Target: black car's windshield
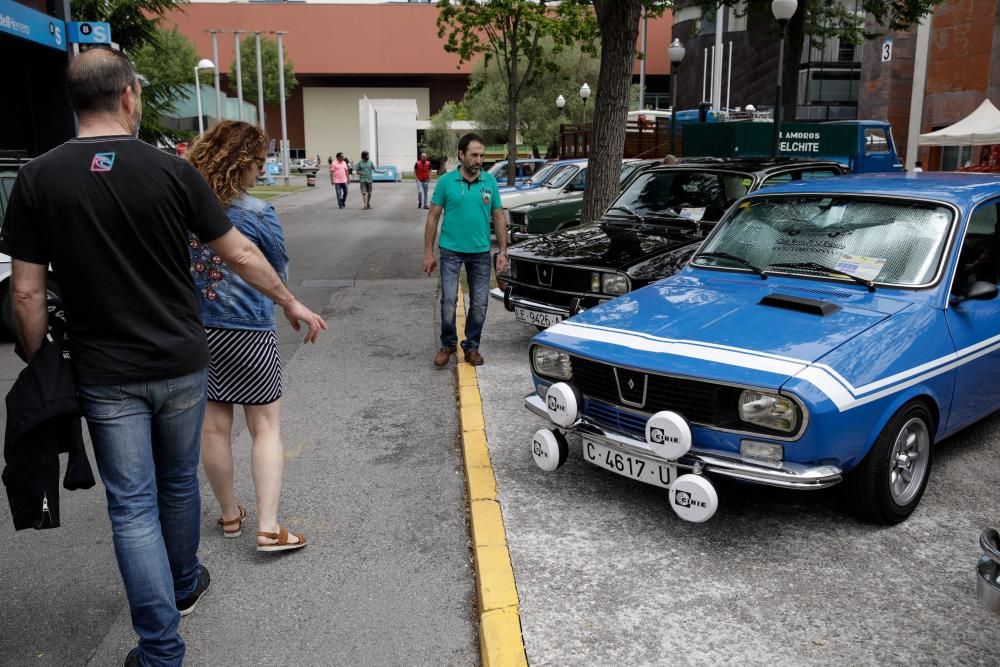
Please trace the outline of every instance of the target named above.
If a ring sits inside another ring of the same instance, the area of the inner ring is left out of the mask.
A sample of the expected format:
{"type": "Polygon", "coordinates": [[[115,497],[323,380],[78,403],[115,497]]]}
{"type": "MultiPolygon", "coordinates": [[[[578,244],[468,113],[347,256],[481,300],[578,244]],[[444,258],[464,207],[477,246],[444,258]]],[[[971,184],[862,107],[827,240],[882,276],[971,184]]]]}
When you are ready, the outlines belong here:
{"type": "Polygon", "coordinates": [[[654,221],[658,218],[683,218],[695,221],[717,222],[729,206],[747,193],[752,181],[748,174],[716,173],[697,170],[669,170],[636,175],[612,206],[626,207],[638,215],[654,221]]]}
{"type": "Polygon", "coordinates": [[[837,277],[837,273],[872,282],[907,286],[926,285],[934,280],[946,245],[953,214],[948,208],[930,202],[877,200],[858,196],[832,196],[808,195],[749,200],[741,204],[734,214],[723,222],[691,262],[695,266],[722,266],[711,253],[726,253],[765,270],[768,274],[787,273],[837,277]]]}

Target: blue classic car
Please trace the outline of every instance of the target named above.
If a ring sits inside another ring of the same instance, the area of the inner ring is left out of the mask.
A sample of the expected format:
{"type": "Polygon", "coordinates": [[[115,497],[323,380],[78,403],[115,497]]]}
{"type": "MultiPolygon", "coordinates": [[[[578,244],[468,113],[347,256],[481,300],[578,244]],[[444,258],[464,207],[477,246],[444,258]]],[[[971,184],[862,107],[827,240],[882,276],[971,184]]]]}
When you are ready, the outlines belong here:
{"type": "Polygon", "coordinates": [[[920,173],[853,176],[773,187],[737,201],[682,272],[582,313],[535,336],[529,352],[536,392],[525,398],[527,408],[553,422],[532,436],[532,453],[540,468],[553,471],[567,461],[567,432],[580,435],[582,459],[622,475],[668,489],[670,506],[685,520],[707,521],[719,506],[712,476],[795,489],[817,489],[844,482],[846,500],[865,518],[888,525],[905,520],[917,507],[930,476],[935,443],[1000,408],[1000,178],[994,176],[920,173]]]}

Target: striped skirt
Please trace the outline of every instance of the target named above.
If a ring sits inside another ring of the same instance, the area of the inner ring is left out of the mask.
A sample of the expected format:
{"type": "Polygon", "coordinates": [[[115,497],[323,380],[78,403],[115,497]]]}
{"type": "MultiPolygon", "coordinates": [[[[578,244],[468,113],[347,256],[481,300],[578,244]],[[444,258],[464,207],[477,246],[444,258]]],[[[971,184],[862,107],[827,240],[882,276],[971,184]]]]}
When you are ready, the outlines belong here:
{"type": "Polygon", "coordinates": [[[211,401],[243,405],[261,405],[271,403],[279,399],[282,394],[281,362],[274,331],[211,328],[206,327],[210,357],[207,398],[211,401]]]}

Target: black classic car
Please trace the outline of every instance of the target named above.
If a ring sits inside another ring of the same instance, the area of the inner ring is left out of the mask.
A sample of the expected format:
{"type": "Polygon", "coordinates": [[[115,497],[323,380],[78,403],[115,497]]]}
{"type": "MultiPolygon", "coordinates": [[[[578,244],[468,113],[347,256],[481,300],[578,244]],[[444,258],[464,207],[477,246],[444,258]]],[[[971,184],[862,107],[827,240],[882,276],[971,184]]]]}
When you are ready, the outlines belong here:
{"type": "Polygon", "coordinates": [[[722,159],[706,158],[648,169],[632,179],[596,224],[567,229],[529,239],[508,248],[509,264],[492,293],[518,320],[543,329],[581,311],[675,273],[685,264],[714,224],[722,218],[727,209],[747,192],[791,181],[826,178],[846,173],[846,168],[834,161],[779,159],[722,159]]]}

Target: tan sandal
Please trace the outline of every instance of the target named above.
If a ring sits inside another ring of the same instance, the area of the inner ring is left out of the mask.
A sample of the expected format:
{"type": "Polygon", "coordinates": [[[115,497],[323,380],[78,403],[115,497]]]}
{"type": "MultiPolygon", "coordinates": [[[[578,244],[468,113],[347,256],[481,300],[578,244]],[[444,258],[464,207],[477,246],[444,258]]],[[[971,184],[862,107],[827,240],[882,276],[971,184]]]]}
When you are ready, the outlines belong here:
{"type": "Polygon", "coordinates": [[[238,505],[239,513],[239,517],[225,522],[221,516],[216,522],[222,527],[224,538],[236,538],[240,536],[242,532],[242,524],[246,521],[247,517],[245,506],[238,505]],[[231,528],[234,524],[235,528],[231,528]]]}
{"type": "Polygon", "coordinates": [[[289,533],[285,527],[279,525],[279,532],[277,533],[262,531],[257,532],[257,536],[269,539],[276,540],[275,544],[263,545],[257,544],[257,551],[266,552],[272,552],[298,549],[307,545],[306,536],[299,534],[289,533]],[[298,539],[298,542],[288,543],[289,534],[298,539]]]}

